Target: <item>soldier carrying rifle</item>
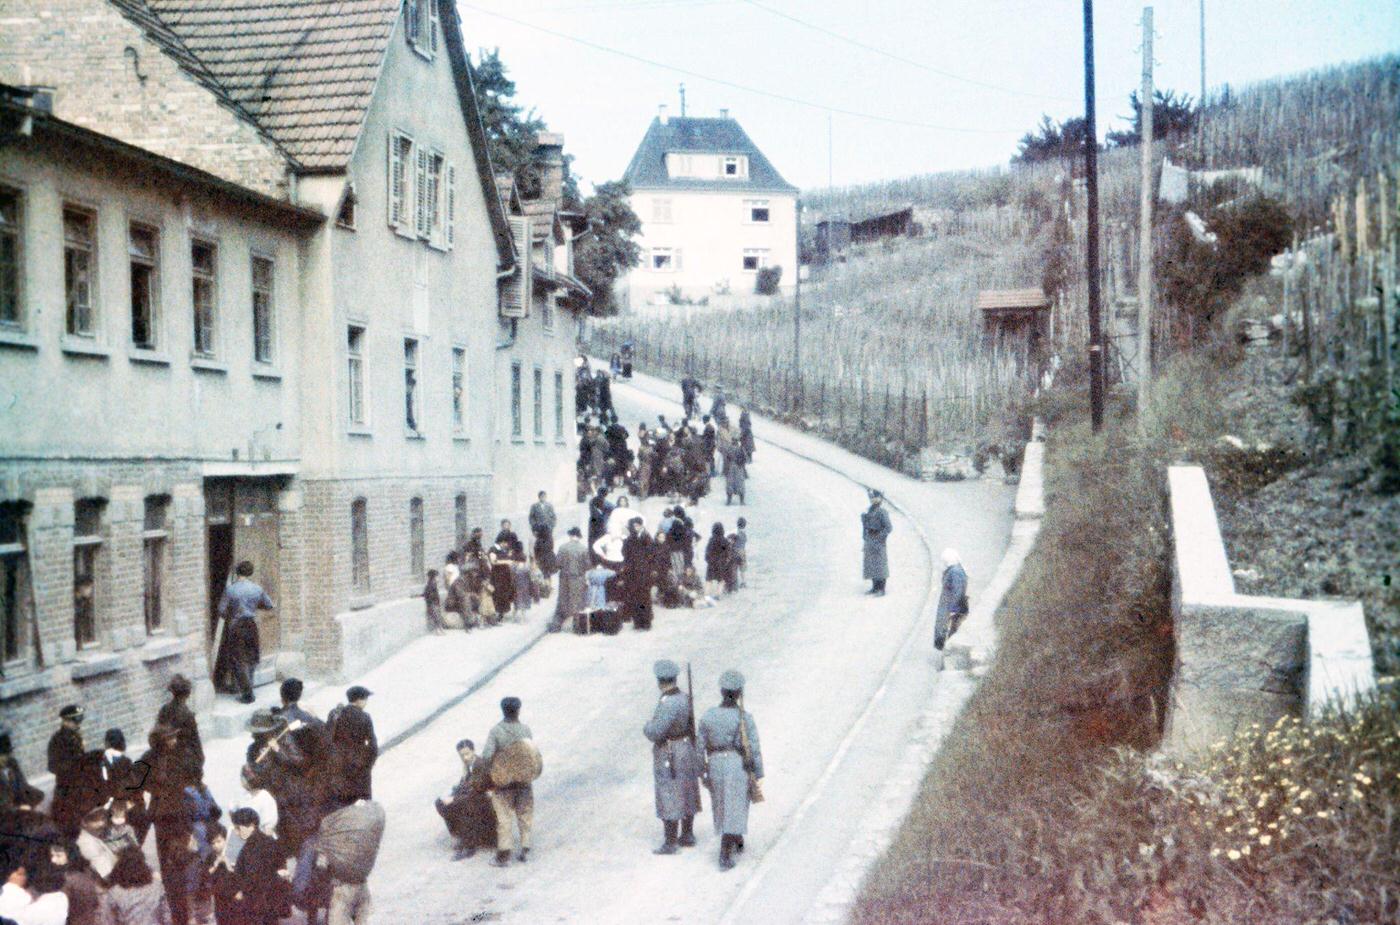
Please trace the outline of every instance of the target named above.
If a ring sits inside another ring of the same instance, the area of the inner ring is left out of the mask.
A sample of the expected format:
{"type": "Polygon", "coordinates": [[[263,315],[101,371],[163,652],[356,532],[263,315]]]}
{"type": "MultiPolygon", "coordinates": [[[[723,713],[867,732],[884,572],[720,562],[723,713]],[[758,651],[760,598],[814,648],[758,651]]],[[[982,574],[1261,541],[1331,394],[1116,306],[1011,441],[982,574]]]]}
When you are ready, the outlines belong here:
{"type": "Polygon", "coordinates": [[[693,829],[694,816],[701,810],[699,783],[700,766],[695,747],[695,726],[691,696],[680,690],[677,681],[679,669],[675,662],[664,658],[655,663],[654,670],[660,691],[660,698],[651,719],[644,728],[643,733],[653,744],[653,766],[656,814],[663,821],[664,842],[654,853],[665,855],[677,854],[680,846],[688,847],[696,845],[693,829]]]}

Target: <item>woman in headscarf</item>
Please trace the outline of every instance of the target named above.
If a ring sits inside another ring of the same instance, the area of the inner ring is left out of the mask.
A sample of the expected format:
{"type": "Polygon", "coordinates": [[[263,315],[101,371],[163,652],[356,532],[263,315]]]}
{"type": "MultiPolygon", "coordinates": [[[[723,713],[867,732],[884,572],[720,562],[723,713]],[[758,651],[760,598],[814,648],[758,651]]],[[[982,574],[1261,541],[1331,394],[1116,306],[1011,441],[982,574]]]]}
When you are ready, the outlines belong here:
{"type": "Polygon", "coordinates": [[[946,548],[942,554],[943,573],[941,590],[936,614],[934,648],[941,652],[948,638],[954,634],[968,613],[967,577],[959,555],[953,548],[946,548]]]}

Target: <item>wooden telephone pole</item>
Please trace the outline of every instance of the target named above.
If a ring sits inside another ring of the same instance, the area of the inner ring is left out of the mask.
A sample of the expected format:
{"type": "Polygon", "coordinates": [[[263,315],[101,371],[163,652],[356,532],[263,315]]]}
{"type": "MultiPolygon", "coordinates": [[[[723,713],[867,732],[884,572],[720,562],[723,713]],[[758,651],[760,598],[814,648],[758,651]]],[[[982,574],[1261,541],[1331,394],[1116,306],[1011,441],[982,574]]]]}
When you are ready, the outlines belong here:
{"type": "Polygon", "coordinates": [[[1104,370],[1101,319],[1097,154],[1096,107],[1093,34],[1093,0],[1083,0],[1085,91],[1085,147],[1087,210],[1087,267],[1089,331],[1090,395],[1092,429],[1096,432],[1102,428],[1104,397],[1104,370]]]}
{"type": "Polygon", "coordinates": [[[1137,338],[1138,380],[1138,414],[1140,427],[1145,427],[1145,417],[1150,390],[1151,364],[1153,253],[1152,233],[1153,195],[1154,82],[1153,75],[1153,8],[1149,6],[1143,10],[1142,82],[1140,102],[1141,187],[1138,290],[1138,334],[1137,338]]]}

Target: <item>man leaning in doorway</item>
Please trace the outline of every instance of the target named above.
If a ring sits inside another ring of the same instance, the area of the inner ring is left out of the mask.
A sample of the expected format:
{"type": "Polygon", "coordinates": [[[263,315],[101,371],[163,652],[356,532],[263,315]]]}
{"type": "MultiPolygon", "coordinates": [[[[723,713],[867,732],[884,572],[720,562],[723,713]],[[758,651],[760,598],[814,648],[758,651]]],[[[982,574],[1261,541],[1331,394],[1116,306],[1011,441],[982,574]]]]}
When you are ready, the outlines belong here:
{"type": "Polygon", "coordinates": [[[225,620],[225,644],[230,670],[234,677],[240,701],[246,704],[254,703],[253,674],[260,660],[260,645],[256,617],[257,609],[274,609],[273,603],[261,586],[253,581],[254,567],[251,561],[243,560],[235,568],[236,579],[226,587],[219,608],[219,616],[225,620]]]}

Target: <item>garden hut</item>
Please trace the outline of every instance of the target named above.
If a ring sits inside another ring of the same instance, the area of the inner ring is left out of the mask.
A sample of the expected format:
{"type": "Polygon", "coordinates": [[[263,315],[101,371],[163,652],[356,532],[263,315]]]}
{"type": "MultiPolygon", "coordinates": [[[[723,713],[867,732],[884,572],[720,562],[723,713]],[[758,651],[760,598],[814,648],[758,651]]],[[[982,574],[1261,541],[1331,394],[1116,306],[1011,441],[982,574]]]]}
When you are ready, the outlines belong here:
{"type": "Polygon", "coordinates": [[[982,318],[984,337],[989,345],[1010,352],[1026,375],[1031,390],[1036,387],[1044,360],[1044,345],[1048,332],[1050,301],[1040,287],[1008,290],[981,290],[977,298],[977,307],[982,318]]]}

